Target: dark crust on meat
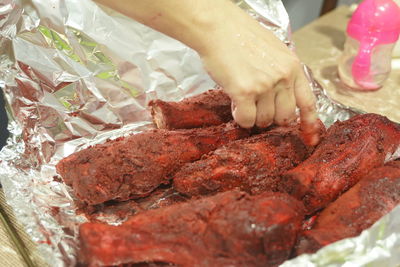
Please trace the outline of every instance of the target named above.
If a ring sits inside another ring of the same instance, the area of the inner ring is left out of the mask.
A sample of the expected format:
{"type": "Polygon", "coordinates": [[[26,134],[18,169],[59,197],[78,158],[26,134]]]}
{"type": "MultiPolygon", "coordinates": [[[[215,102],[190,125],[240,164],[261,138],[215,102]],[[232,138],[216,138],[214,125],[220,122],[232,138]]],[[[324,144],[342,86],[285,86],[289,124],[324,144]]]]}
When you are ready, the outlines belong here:
{"type": "Polygon", "coordinates": [[[174,176],[173,181],[174,188],[178,191],[186,195],[191,196],[208,195],[237,188],[252,194],[258,194],[265,191],[276,191],[280,180],[280,176],[283,172],[291,169],[306,159],[310,154],[311,149],[306,147],[302,141],[299,131],[299,125],[288,127],[279,127],[265,133],[240,140],[235,141],[221,147],[197,161],[185,164],[174,176]]]}
{"type": "Polygon", "coordinates": [[[312,230],[306,231],[301,235],[297,250],[297,254],[308,253],[313,253],[322,247],[329,244],[342,239],[356,236],[369,227],[383,216],[389,212],[400,203],[400,161],[389,163],[385,166],[374,169],[358,183],[323,210],[316,220],[312,230]]]}
{"type": "Polygon", "coordinates": [[[285,173],[282,177],[282,181],[280,190],[286,192],[300,199],[304,202],[308,214],[311,214],[319,209],[324,207],[355,184],[373,168],[383,165],[386,158],[393,153],[400,146],[400,126],[390,121],[385,117],[374,114],[365,114],[356,116],[344,122],[338,122],[328,129],[327,134],[320,144],[309,158],[295,168],[285,173]]]}
{"type": "Polygon", "coordinates": [[[127,200],[146,196],[161,184],[168,183],[171,176],[176,171],[185,163],[199,159],[202,155],[211,151],[222,145],[234,140],[248,136],[248,131],[232,124],[228,124],[201,129],[168,131],[160,129],[149,131],[134,135],[120,138],[77,152],[62,160],[57,165],[57,170],[67,184],[72,186],[77,197],[82,201],[90,205],[99,204],[111,200],[127,200]]]}
{"type": "Polygon", "coordinates": [[[85,223],[80,227],[81,255],[82,260],[92,266],[103,265],[116,265],[129,263],[154,262],[168,263],[185,266],[277,266],[289,257],[299,231],[303,217],[303,208],[301,203],[288,195],[280,193],[266,193],[251,197],[243,193],[235,191],[229,191],[205,198],[141,213],[119,226],[113,226],[96,223],[85,223]]]}

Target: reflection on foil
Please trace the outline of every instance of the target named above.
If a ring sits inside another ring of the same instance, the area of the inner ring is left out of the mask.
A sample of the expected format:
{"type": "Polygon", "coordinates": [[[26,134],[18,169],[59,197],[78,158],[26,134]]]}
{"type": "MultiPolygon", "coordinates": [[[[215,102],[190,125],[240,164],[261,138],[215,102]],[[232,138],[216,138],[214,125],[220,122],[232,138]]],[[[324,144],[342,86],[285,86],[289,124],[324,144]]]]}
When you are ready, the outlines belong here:
{"type": "Polygon", "coordinates": [[[237,5],[248,12],[251,16],[259,21],[264,26],[270,30],[282,41],[290,47],[294,46],[291,40],[290,24],[288,15],[284,7],[282,2],[279,0],[233,0],[237,5]]]}
{"type": "Polygon", "coordinates": [[[283,267],[296,267],[300,266],[304,267],[325,266],[333,267],[346,266],[399,266],[400,260],[400,255],[399,251],[400,245],[400,205],[397,208],[374,224],[371,228],[362,232],[360,236],[354,238],[350,238],[338,241],[321,249],[317,252],[311,255],[310,254],[302,255],[281,265],[283,267]]]}
{"type": "MultiPolygon", "coordinates": [[[[101,8],[90,1],[68,0],[0,0],[0,86],[4,90],[10,119],[9,129],[11,134],[8,144],[0,153],[0,178],[7,200],[14,210],[16,216],[38,247],[40,253],[51,266],[73,266],[76,262],[78,225],[87,219],[76,214],[76,207],[71,190],[56,177],[55,164],[62,158],[80,149],[118,136],[139,132],[152,127],[150,115],[147,109],[148,101],[155,98],[166,100],[178,100],[204,91],[216,85],[203,69],[201,61],[197,53],[177,41],[110,10],[101,8]]],[[[365,264],[378,259],[397,260],[394,251],[399,241],[397,223],[400,213],[398,208],[378,223],[380,229],[367,231],[352,241],[344,241],[344,245],[333,244],[315,255],[301,257],[292,262],[299,262],[304,266],[314,266],[327,262],[339,262],[346,257],[342,252],[349,248],[348,242],[354,242],[355,255],[363,255],[365,264]],[[370,250],[358,251],[367,245],[370,250]],[[369,237],[375,242],[367,243],[369,237]]],[[[272,30],[283,41],[291,47],[289,19],[280,0],[233,0],[266,27],[272,30]]],[[[345,120],[356,112],[331,102],[318,84],[313,82],[314,93],[318,96],[318,103],[321,119],[329,125],[338,120],[345,120]]],[[[102,215],[104,220],[111,219],[102,215]]]]}
{"type": "Polygon", "coordinates": [[[338,103],[333,102],[328,96],[324,89],[313,77],[312,71],[307,66],[303,65],[303,70],[306,76],[310,82],[310,86],[312,89],[317,100],[316,104],[319,118],[323,121],[326,127],[330,127],[335,121],[342,121],[346,120],[355,115],[363,113],[362,111],[356,110],[338,103]]]}

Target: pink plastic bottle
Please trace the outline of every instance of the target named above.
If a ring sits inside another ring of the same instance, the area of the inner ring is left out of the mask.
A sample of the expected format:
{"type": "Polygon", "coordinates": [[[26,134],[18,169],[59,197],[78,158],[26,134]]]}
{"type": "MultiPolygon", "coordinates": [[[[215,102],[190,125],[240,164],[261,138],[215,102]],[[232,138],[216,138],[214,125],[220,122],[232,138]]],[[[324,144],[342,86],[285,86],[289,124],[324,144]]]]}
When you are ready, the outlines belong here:
{"type": "Polygon", "coordinates": [[[343,54],[339,60],[338,69],[341,80],[348,86],[355,89],[368,91],[380,89],[387,78],[391,70],[391,58],[393,49],[400,33],[400,9],[394,1],[390,0],[364,0],[358,7],[354,13],[347,27],[347,39],[345,45],[343,54]]]}

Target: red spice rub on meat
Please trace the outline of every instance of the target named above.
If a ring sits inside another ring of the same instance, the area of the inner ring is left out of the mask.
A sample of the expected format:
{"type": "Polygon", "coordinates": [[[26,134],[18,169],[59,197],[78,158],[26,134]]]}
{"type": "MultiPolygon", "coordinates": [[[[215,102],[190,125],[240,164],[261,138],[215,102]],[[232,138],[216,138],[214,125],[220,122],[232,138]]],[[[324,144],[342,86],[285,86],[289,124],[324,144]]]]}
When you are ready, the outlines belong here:
{"type": "Polygon", "coordinates": [[[75,153],[57,163],[57,171],[68,185],[72,185],[75,195],[82,201],[90,205],[98,204],[110,200],[124,200],[146,196],[161,184],[168,183],[171,176],[185,163],[199,159],[202,155],[211,151],[222,145],[234,140],[248,136],[248,131],[231,124],[228,124],[201,129],[168,131],[160,129],[146,132],[106,142],[75,153]]]}
{"type": "Polygon", "coordinates": [[[149,196],[137,199],[133,199],[125,201],[109,201],[102,204],[91,206],[83,206],[76,212],[83,212],[88,219],[93,222],[124,221],[129,217],[140,212],[144,212],[151,209],[156,209],[188,201],[189,199],[181,194],[172,189],[170,185],[165,186],[161,186],[153,191],[149,196]]]}
{"type": "Polygon", "coordinates": [[[303,161],[309,156],[310,148],[307,148],[302,141],[299,131],[299,125],[288,127],[279,127],[265,133],[241,140],[237,140],[219,148],[210,154],[195,162],[186,164],[174,175],[173,181],[173,185],[176,190],[186,195],[192,196],[213,194],[217,192],[225,191],[237,188],[252,194],[257,194],[266,191],[276,191],[280,176],[283,172],[293,168],[303,161]]]}
{"type": "Polygon", "coordinates": [[[355,184],[366,174],[373,168],[383,165],[386,158],[395,152],[400,144],[400,126],[390,121],[385,117],[375,114],[365,114],[363,115],[358,115],[344,122],[338,122],[328,129],[327,134],[320,144],[309,158],[295,168],[285,173],[282,177],[282,181],[280,190],[288,192],[304,202],[308,214],[311,214],[317,210],[324,207],[339,196],[343,192],[347,190],[355,184]]]}
{"type": "Polygon", "coordinates": [[[288,195],[281,193],[266,193],[256,196],[249,196],[244,193],[236,191],[229,191],[205,198],[145,212],[134,216],[126,222],[119,226],[113,226],[97,223],[84,223],[80,228],[81,255],[84,262],[92,266],[106,266],[147,262],[157,262],[175,264],[179,266],[277,266],[289,257],[300,229],[303,217],[303,208],[301,203],[288,195]]]}
{"type": "Polygon", "coordinates": [[[187,98],[179,102],[167,102],[160,100],[154,100],[149,103],[154,121],[159,129],[172,129],[193,128],[218,125],[232,120],[231,109],[231,99],[220,89],[214,89],[193,97],[187,98]]]}
{"type": "Polygon", "coordinates": [[[400,204],[400,162],[392,162],[385,166],[374,169],[357,184],[322,211],[318,217],[312,230],[305,231],[299,243],[297,251],[298,254],[307,253],[314,253],[321,247],[342,239],[359,235],[363,230],[368,228],[383,216],[388,213],[396,206],[400,204]]]}

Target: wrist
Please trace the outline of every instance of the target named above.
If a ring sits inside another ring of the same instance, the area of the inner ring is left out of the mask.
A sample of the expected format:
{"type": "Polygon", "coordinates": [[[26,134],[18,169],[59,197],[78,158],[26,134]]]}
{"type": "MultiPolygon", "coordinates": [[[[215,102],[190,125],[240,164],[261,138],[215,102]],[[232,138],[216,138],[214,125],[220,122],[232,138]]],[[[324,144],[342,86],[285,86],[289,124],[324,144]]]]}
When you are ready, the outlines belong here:
{"type": "MultiPolygon", "coordinates": [[[[223,41],[223,36],[229,33],[226,29],[232,19],[240,18],[244,12],[229,0],[131,0],[93,0],[114,9],[138,21],[184,43],[202,55],[206,54],[215,48],[215,43],[223,41]]],[[[234,30],[229,31],[234,33],[234,30]]]]}
{"type": "Polygon", "coordinates": [[[198,52],[201,56],[208,54],[210,50],[215,49],[215,43],[220,41],[218,37],[224,35],[223,29],[227,26],[232,17],[228,17],[224,14],[236,14],[230,10],[233,9],[238,9],[241,11],[238,7],[228,0],[219,0],[215,1],[201,0],[192,11],[187,14],[181,16],[180,27],[172,27],[173,33],[167,34],[176,39],[182,42],[198,52]]]}

